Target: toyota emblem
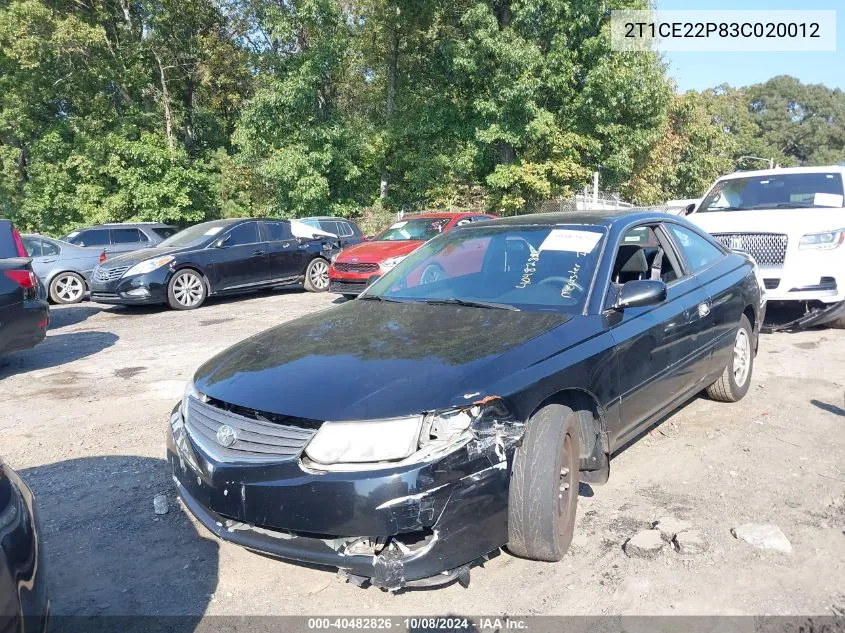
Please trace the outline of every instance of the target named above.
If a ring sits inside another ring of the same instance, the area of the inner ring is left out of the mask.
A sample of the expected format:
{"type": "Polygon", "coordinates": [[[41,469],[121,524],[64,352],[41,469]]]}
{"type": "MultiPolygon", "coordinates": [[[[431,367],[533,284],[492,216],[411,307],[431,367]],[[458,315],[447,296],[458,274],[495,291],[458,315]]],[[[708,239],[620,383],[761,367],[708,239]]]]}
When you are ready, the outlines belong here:
{"type": "Polygon", "coordinates": [[[231,447],[237,439],[237,435],[234,429],[227,425],[222,425],[218,430],[216,434],[217,443],[224,447],[231,447]]]}

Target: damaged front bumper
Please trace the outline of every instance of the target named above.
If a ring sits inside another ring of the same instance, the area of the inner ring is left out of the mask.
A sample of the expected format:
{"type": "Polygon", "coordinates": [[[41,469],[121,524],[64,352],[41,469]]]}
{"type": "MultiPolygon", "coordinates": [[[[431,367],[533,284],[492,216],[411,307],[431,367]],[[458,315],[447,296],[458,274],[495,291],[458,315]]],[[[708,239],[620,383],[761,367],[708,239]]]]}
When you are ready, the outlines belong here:
{"type": "Polygon", "coordinates": [[[186,507],[216,536],[244,547],[294,561],[338,568],[347,579],[392,590],[415,585],[436,585],[465,577],[469,565],[506,544],[509,473],[517,438],[488,430],[488,435],[473,440],[432,461],[358,472],[316,472],[298,460],[257,464],[218,463],[202,451],[186,432],[177,406],[168,425],[167,452],[176,488],[186,507]]]}
{"type": "Polygon", "coordinates": [[[821,326],[832,322],[845,316],[845,300],[840,302],[825,304],[818,302],[807,302],[804,306],[804,312],[796,318],[783,322],[767,323],[763,326],[762,331],[768,333],[779,331],[794,330],[821,326]]]}

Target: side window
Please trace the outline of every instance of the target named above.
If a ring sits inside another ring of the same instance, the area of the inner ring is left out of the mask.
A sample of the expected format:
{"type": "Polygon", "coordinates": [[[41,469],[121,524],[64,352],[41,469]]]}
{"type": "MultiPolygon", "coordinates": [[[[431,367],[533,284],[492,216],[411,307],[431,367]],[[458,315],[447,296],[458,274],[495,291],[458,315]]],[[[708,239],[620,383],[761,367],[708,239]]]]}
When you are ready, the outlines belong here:
{"type": "Polygon", "coordinates": [[[680,249],[683,253],[690,266],[693,273],[701,270],[724,257],[723,252],[704,238],[696,233],[685,228],[674,224],[668,224],[668,227],[680,249]]]}
{"type": "Polygon", "coordinates": [[[351,225],[346,222],[337,222],[338,226],[341,233],[340,234],[341,237],[350,237],[354,235],[354,232],[351,225]]]}
{"type": "Polygon", "coordinates": [[[269,241],[280,241],[292,239],[293,235],[289,224],[281,222],[266,222],[265,227],[269,241]]]}
{"type": "Polygon", "coordinates": [[[652,279],[670,283],[680,277],[680,271],[675,268],[674,255],[667,252],[668,243],[663,242],[653,226],[642,226],[632,228],[623,236],[617,251],[611,275],[611,282],[620,286],[628,281],[652,279]]]}
{"type": "Polygon", "coordinates": [[[52,256],[59,255],[61,251],[59,246],[49,241],[45,240],[41,240],[42,255],[47,256],[52,256]]]}
{"type": "Polygon", "coordinates": [[[321,220],[319,228],[324,231],[332,234],[336,236],[340,236],[340,230],[338,225],[339,223],[335,221],[331,221],[321,220]]]}
{"type": "Polygon", "coordinates": [[[22,241],[26,252],[29,257],[38,257],[42,255],[42,243],[40,239],[30,237],[22,236],[22,241]]]}
{"type": "Polygon", "coordinates": [[[224,245],[228,247],[251,244],[259,242],[258,227],[258,222],[247,222],[233,228],[229,233],[228,239],[224,245]]]}
{"type": "Polygon", "coordinates": [[[136,243],[143,241],[148,241],[137,228],[120,228],[116,229],[111,229],[111,238],[113,244],[136,243]]]}
{"type": "Polygon", "coordinates": [[[494,219],[486,216],[473,216],[472,221],[474,222],[487,221],[492,219],[494,219]]]}
{"type": "Polygon", "coordinates": [[[463,218],[462,218],[456,222],[455,227],[458,227],[467,225],[471,223],[473,218],[467,217],[463,218]]]}
{"type": "Polygon", "coordinates": [[[73,243],[80,246],[105,246],[110,244],[110,237],[108,229],[89,229],[91,230],[82,231],[78,236],[74,238],[73,243]]]}

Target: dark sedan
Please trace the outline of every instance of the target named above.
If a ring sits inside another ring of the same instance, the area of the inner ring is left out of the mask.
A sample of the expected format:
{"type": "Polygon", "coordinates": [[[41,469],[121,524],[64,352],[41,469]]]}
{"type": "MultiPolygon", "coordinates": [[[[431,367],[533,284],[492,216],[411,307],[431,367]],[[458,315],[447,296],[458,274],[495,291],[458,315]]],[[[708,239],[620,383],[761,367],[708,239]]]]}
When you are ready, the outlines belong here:
{"type": "Polygon", "coordinates": [[[91,277],[91,300],[102,303],[131,305],[142,304],[166,304],[175,309],[186,310],[200,307],[209,295],[229,294],[292,283],[302,282],[307,291],[327,291],[329,260],[338,247],[336,236],[322,234],[297,221],[266,219],[225,219],[198,224],[176,234],[164,241],[155,248],[138,251],[110,259],[96,267],[91,277]]]}
{"type": "Polygon", "coordinates": [[[0,630],[18,633],[32,633],[46,630],[49,611],[49,603],[38,522],[31,491],[15,472],[0,460],[0,630]]]}
{"type": "Polygon", "coordinates": [[[46,300],[46,292],[33,271],[31,258],[28,257],[20,235],[9,220],[0,219],[0,354],[31,348],[44,340],[49,322],[49,306],[46,300]]]}
{"type": "Polygon", "coordinates": [[[579,481],[602,483],[608,479],[612,454],[693,395],[704,390],[715,400],[734,402],[748,392],[764,307],[752,260],[728,250],[684,220],[662,214],[571,214],[517,217],[468,225],[438,236],[415,251],[352,302],[280,325],[218,354],[198,370],[168,422],[168,457],[179,495],[200,521],[219,537],[278,557],[337,567],[351,580],[390,589],[467,579],[469,567],[500,547],[533,560],[560,561],[573,536],[579,481]],[[435,261],[447,272],[433,280],[420,273],[435,261]]]}

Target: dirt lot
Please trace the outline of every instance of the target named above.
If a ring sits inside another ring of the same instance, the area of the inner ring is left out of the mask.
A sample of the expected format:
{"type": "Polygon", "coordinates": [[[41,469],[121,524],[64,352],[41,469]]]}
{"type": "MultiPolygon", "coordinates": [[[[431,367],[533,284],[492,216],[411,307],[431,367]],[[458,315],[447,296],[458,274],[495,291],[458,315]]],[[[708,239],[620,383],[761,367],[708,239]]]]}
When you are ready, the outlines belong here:
{"type": "Polygon", "coordinates": [[[193,370],[211,355],[255,332],[314,310],[331,309],[336,297],[289,290],[212,303],[191,314],[157,309],[126,309],[87,304],[53,309],[53,324],[46,342],[34,350],[0,359],[0,453],[31,484],[40,506],[55,614],[406,614],[410,613],[519,614],[832,614],[831,605],[845,605],[845,331],[823,330],[762,336],[751,392],[740,404],[728,405],[697,398],[615,459],[607,486],[582,487],[574,546],[561,563],[547,564],[516,559],[506,552],[474,571],[469,589],[454,585],[435,591],[408,591],[395,595],[342,583],[331,571],[276,561],[219,541],[190,519],[174,498],[164,460],[164,421],[193,370]],[[667,548],[654,560],[627,558],[621,544],[665,514],[688,520],[705,535],[708,551],[686,557],[667,548]],[[792,554],[758,550],[732,536],[730,528],[746,522],[777,523],[793,545],[792,554]],[[152,497],[159,492],[171,497],[168,515],[154,515],[152,497]]]}

